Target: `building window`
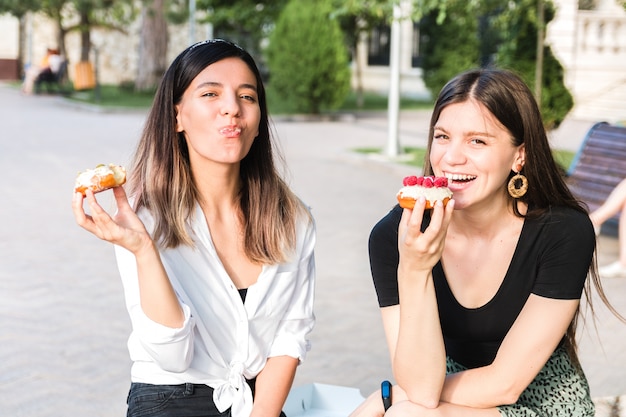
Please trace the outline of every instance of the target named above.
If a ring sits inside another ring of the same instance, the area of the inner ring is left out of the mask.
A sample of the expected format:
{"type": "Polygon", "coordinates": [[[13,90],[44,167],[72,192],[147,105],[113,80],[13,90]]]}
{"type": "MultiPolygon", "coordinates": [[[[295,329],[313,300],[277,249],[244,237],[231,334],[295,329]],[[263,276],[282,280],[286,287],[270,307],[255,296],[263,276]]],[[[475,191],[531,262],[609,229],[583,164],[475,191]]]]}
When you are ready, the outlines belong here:
{"type": "MultiPolygon", "coordinates": [[[[390,60],[390,47],[391,31],[390,26],[380,26],[371,30],[368,41],[368,66],[389,66],[390,60]]],[[[413,68],[422,68],[423,57],[421,54],[423,43],[426,41],[421,34],[419,28],[419,23],[413,23],[413,27],[412,36],[410,40],[411,44],[411,64],[413,68]]]]}
{"type": "Polygon", "coordinates": [[[414,68],[421,68],[423,64],[423,56],[421,55],[422,45],[423,40],[419,29],[419,23],[414,22],[413,25],[411,44],[411,66],[414,68]]]}
{"type": "Polygon", "coordinates": [[[368,66],[389,66],[390,60],[390,26],[380,26],[373,29],[372,30],[369,35],[368,48],[368,66]]]}

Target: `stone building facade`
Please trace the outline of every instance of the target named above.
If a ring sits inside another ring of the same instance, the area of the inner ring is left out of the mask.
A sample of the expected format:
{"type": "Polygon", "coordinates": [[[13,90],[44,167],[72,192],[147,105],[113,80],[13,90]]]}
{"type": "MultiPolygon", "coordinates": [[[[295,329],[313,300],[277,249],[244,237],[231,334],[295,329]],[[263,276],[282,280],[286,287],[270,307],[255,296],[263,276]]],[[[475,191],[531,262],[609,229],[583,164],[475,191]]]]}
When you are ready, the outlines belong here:
{"type": "Polygon", "coordinates": [[[578,10],[578,0],[558,0],[557,15],[548,27],[547,38],[556,56],[565,69],[565,83],[574,97],[575,105],[571,115],[582,120],[599,120],[611,122],[626,122],[626,10],[614,0],[599,0],[595,10],[578,10]]]}

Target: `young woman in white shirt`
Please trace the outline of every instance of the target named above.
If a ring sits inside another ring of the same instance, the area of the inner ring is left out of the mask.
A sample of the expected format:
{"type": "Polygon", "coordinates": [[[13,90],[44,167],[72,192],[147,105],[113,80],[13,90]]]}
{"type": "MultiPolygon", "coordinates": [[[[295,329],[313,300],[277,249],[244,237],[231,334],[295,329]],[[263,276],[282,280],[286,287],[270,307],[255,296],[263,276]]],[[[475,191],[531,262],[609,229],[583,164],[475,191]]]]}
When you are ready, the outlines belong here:
{"type": "Polygon", "coordinates": [[[128,347],[133,362],[127,415],[156,417],[183,416],[280,416],[297,368],[309,348],[307,334],[313,329],[314,261],[315,227],[309,211],[282,180],[276,167],[263,84],[254,59],[237,45],[223,40],[210,40],[191,45],[174,60],[161,81],[131,166],[127,191],[121,186],[113,189],[118,211],[112,217],[101,208],[92,192],[74,195],[73,209],[78,224],[98,237],[114,244],[132,326],[128,347]],[[87,214],[83,207],[85,200],[91,214],[87,214]]]}

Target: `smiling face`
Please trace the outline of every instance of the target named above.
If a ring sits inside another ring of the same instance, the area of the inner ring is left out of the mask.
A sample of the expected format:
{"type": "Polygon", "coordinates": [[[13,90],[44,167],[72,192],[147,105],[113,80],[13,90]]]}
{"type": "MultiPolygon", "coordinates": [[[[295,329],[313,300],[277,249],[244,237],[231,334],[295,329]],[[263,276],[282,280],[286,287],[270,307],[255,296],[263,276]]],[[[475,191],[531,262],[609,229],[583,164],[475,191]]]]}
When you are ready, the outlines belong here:
{"type": "Polygon", "coordinates": [[[448,177],[449,187],[453,193],[455,201],[455,208],[460,209],[471,207],[485,207],[500,201],[506,205],[506,186],[511,169],[517,172],[524,163],[524,146],[514,146],[511,135],[483,105],[473,100],[448,105],[441,112],[433,130],[433,138],[430,154],[430,162],[435,175],[448,177]]]}
{"type": "Polygon", "coordinates": [[[211,164],[238,164],[248,153],[255,138],[259,133],[259,125],[261,114],[258,98],[256,77],[245,62],[235,57],[218,61],[208,66],[195,77],[176,106],[177,131],[183,133],[187,142],[191,166],[211,164]]]}

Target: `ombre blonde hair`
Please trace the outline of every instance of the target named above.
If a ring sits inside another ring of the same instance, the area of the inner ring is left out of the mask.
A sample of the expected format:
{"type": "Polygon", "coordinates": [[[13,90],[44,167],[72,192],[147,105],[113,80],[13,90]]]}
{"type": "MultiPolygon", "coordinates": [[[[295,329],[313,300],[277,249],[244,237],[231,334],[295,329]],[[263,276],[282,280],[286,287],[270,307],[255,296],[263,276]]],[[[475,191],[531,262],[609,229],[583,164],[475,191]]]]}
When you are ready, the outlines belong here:
{"type": "Polygon", "coordinates": [[[188,233],[188,223],[200,198],[191,170],[187,145],[182,133],[176,131],[176,106],[187,88],[195,77],[208,66],[225,58],[236,57],[245,62],[256,77],[259,103],[261,113],[259,133],[246,157],[240,163],[241,188],[239,196],[239,214],[244,230],[244,250],[250,261],[267,264],[274,264],[286,261],[295,248],[297,222],[303,220],[312,221],[308,210],[289,188],[276,169],[275,158],[283,162],[281,155],[274,150],[267,109],[266,95],[260,73],[253,58],[238,45],[223,40],[211,40],[197,43],[184,50],[172,63],[164,75],[158,88],[140,140],[134,155],[129,182],[129,193],[134,202],[135,212],[145,207],[154,218],[153,238],[161,247],[172,248],[182,245],[193,245],[193,239],[188,233]]]}

